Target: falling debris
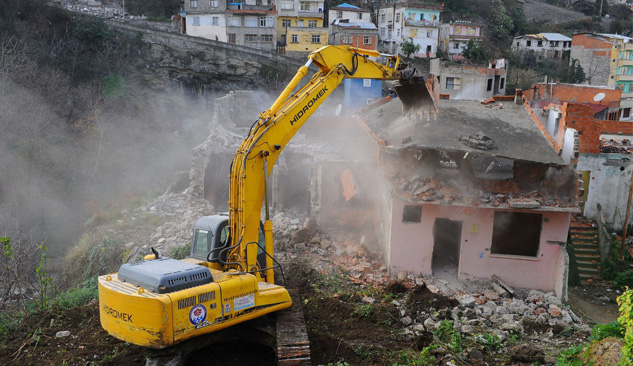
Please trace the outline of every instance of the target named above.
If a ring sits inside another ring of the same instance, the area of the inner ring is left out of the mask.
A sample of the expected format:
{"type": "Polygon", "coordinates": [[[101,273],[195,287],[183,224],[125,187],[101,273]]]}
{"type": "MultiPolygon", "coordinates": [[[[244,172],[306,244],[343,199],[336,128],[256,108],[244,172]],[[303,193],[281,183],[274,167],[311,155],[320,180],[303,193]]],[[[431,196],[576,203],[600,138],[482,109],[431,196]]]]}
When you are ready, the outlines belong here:
{"type": "Polygon", "coordinates": [[[341,181],[343,188],[343,194],[347,202],[348,201],[355,196],[356,192],[356,188],[351,170],[349,168],[344,170],[341,176],[341,181]]]}

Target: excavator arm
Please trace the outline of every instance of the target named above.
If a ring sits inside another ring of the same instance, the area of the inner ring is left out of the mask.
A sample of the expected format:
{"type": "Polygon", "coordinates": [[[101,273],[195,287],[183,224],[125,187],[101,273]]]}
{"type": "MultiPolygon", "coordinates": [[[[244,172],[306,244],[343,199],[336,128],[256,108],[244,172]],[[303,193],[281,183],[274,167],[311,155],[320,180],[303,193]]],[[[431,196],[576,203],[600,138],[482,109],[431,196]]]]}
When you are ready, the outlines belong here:
{"type": "MultiPolygon", "coordinates": [[[[412,101],[418,106],[420,100],[428,101],[422,105],[429,105],[437,111],[437,97],[430,91],[428,82],[411,83],[407,81],[413,76],[414,71],[407,67],[398,56],[383,55],[376,51],[340,46],[326,46],[311,53],[308,62],[300,68],[294,77],[270,108],[261,114],[238,149],[231,165],[229,191],[229,217],[231,240],[227,258],[222,264],[223,270],[234,269],[255,274],[261,280],[263,275],[267,283],[274,283],[273,264],[272,223],[268,215],[267,180],[279,155],[291,139],[315,111],[345,78],[354,78],[392,80],[399,80],[401,85],[406,85],[407,94],[415,93],[420,95],[414,96],[408,95],[401,100],[412,101]],[[266,260],[265,268],[258,268],[257,261],[258,230],[262,205],[266,200],[266,219],[264,223],[266,260]],[[296,92],[292,92],[308,72],[308,67],[315,64],[319,69],[305,85],[296,92]]],[[[404,106],[404,110],[410,109],[404,106]]]]}

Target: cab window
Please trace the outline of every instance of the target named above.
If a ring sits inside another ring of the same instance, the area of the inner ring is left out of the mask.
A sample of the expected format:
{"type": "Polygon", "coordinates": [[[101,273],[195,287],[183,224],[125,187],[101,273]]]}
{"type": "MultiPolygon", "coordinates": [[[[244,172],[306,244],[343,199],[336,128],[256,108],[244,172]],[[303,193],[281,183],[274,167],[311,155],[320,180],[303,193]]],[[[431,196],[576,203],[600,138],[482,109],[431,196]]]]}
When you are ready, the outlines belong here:
{"type": "Polygon", "coordinates": [[[211,235],[208,231],[204,230],[196,230],[195,241],[194,246],[193,255],[206,257],[210,250],[210,241],[209,239],[211,235]]]}

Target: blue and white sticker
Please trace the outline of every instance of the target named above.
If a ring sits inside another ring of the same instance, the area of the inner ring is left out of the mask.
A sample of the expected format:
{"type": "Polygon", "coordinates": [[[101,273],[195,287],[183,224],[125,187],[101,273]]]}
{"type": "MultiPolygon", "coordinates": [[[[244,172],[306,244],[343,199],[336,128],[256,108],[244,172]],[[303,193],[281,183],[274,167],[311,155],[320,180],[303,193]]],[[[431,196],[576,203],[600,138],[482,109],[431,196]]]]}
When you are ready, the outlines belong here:
{"type": "Polygon", "coordinates": [[[255,294],[251,294],[246,296],[240,297],[234,299],[234,305],[235,311],[237,311],[249,308],[255,306],[254,295],[255,294]]]}
{"type": "Polygon", "coordinates": [[[224,304],[224,313],[227,314],[225,313],[230,313],[231,311],[231,304],[227,302],[227,303],[224,304]]]}
{"type": "Polygon", "coordinates": [[[189,318],[190,322],[194,325],[198,325],[205,321],[207,314],[207,310],[205,306],[201,304],[199,304],[192,307],[189,313],[189,318]]]}

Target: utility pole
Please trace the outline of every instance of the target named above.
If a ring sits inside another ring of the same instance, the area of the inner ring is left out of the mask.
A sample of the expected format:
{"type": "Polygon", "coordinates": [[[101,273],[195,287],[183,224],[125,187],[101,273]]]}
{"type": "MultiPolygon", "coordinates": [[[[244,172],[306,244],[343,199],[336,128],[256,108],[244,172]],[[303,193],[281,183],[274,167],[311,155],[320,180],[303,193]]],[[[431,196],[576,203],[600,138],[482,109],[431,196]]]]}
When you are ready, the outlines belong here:
{"type": "Polygon", "coordinates": [[[599,12],[598,16],[601,17],[602,17],[602,12],[603,4],[604,0],[601,0],[599,11],[599,12]]]}

